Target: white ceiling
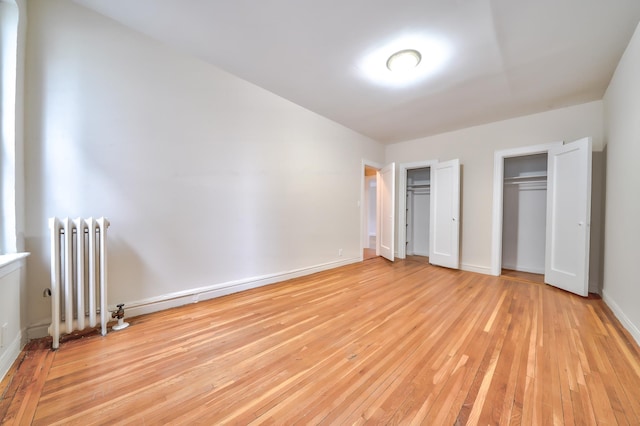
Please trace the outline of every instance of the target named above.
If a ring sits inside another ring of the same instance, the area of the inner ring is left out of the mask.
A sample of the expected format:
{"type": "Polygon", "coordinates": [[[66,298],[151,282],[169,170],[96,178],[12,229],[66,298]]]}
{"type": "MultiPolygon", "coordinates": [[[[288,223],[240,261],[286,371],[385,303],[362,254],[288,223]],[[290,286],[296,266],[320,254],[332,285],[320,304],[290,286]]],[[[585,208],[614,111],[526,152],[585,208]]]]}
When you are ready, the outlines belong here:
{"type": "Polygon", "coordinates": [[[191,54],[358,132],[385,143],[403,141],[456,129],[585,102],[602,98],[612,74],[640,19],[640,0],[231,0],[73,0],[125,25],[191,54]],[[366,56],[403,37],[436,37],[449,45],[450,57],[444,67],[431,77],[403,87],[389,87],[378,84],[363,76],[362,63],[366,56]]]}

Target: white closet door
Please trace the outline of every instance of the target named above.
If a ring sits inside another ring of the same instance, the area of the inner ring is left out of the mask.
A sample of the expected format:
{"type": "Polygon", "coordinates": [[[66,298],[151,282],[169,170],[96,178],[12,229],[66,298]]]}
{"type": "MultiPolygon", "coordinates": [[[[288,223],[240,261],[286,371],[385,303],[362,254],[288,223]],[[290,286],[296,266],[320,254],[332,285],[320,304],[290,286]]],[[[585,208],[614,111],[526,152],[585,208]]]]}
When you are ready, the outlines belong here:
{"type": "Polygon", "coordinates": [[[589,244],[590,230],[591,174],[592,151],[590,138],[586,138],[549,150],[548,157],[547,217],[546,236],[545,282],[549,284],[582,296],[588,296],[589,244]]]}
{"type": "Polygon", "coordinates": [[[459,265],[459,221],[460,199],[460,164],[458,159],[439,163],[431,168],[431,207],[430,234],[430,251],[429,262],[432,264],[457,269],[459,265]]]}
{"type": "Polygon", "coordinates": [[[395,219],[395,163],[391,163],[380,170],[377,175],[378,197],[378,216],[379,220],[378,241],[378,254],[386,258],[391,261],[394,261],[394,249],[395,235],[394,231],[395,219]]]}

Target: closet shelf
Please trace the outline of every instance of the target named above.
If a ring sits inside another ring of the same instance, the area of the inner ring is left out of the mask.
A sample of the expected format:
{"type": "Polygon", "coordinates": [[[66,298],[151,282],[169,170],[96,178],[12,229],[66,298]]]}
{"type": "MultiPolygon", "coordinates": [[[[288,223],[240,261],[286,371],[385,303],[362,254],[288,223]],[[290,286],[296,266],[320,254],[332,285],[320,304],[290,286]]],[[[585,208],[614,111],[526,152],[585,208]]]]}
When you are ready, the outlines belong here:
{"type": "Polygon", "coordinates": [[[430,184],[409,184],[411,185],[407,185],[407,189],[413,189],[426,188],[430,188],[430,184]]]}

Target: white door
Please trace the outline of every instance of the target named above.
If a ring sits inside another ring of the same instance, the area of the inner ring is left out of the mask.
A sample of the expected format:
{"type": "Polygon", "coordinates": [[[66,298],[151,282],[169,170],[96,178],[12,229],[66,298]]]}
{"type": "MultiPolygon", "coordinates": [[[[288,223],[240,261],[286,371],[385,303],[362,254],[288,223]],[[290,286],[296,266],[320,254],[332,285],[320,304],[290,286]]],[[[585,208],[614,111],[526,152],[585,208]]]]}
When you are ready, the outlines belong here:
{"type": "Polygon", "coordinates": [[[549,150],[548,162],[547,212],[545,270],[545,282],[552,285],[582,296],[588,296],[591,187],[591,170],[592,154],[590,137],[549,150]]]}
{"type": "Polygon", "coordinates": [[[459,222],[460,200],[460,164],[458,159],[439,163],[431,167],[431,207],[430,234],[430,251],[429,262],[432,264],[457,269],[459,265],[459,222]]]}
{"type": "Polygon", "coordinates": [[[378,216],[379,220],[378,239],[378,247],[377,254],[382,256],[393,262],[394,258],[394,246],[395,236],[394,232],[395,216],[395,163],[391,163],[378,171],[378,179],[377,183],[378,191],[378,216]]]}

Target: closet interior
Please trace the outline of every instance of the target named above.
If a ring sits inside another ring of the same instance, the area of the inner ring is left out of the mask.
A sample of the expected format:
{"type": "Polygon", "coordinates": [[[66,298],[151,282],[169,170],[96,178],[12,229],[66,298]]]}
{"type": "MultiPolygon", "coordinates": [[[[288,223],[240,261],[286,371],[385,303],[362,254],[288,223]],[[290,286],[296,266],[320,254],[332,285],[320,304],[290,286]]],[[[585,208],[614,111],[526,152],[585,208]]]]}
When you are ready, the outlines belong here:
{"type": "Polygon", "coordinates": [[[431,191],[430,167],[408,169],[406,179],[406,255],[429,256],[430,197],[431,191]]]}
{"type": "Polygon", "coordinates": [[[544,274],[545,270],[546,209],[547,203],[547,153],[506,158],[504,160],[503,217],[502,248],[502,269],[539,274],[544,274]]]}

